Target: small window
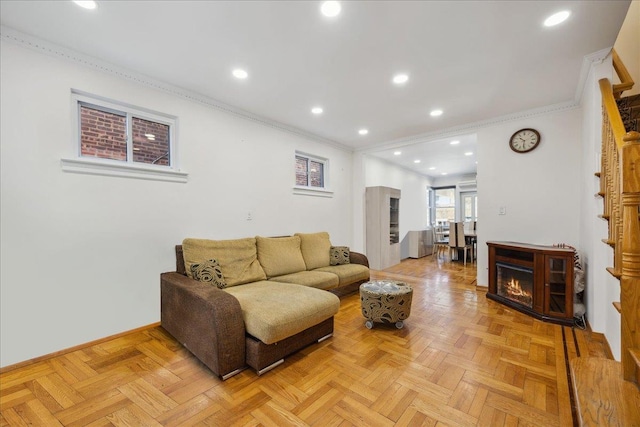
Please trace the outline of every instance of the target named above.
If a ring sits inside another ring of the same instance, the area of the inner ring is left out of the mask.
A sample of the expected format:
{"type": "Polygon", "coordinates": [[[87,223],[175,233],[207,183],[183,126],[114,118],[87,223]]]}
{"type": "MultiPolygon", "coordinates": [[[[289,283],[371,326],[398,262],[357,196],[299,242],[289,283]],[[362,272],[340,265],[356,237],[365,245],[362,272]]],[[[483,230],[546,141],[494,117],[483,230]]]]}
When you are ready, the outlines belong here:
{"type": "Polygon", "coordinates": [[[116,110],[78,100],[79,114],[80,140],[80,156],[85,157],[90,157],[127,162],[166,166],[171,166],[171,123],[148,117],[134,111],[116,110]]]}
{"type": "Polygon", "coordinates": [[[328,160],[320,157],[307,155],[296,151],[295,160],[295,187],[298,190],[297,194],[311,194],[308,192],[322,192],[330,194],[328,187],[328,160]]]}
{"type": "Polygon", "coordinates": [[[313,158],[299,154],[296,154],[296,185],[300,186],[318,188],[325,188],[325,168],[326,160],[322,159],[313,158]]]}
{"type": "Polygon", "coordinates": [[[72,91],[72,99],[76,113],[74,115],[74,126],[76,133],[74,144],[77,155],[77,159],[62,159],[63,171],[122,176],[138,178],[186,182],[186,174],[178,171],[175,159],[175,143],[174,139],[176,118],[174,117],[82,93],[72,91]]]}

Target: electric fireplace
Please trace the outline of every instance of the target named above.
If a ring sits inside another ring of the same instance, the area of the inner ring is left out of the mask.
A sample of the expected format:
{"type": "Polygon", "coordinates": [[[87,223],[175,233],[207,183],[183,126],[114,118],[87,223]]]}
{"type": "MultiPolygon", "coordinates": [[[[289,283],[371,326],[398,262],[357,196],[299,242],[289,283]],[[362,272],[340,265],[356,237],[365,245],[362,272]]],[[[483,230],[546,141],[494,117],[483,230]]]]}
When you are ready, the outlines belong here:
{"type": "Polygon", "coordinates": [[[573,324],[573,257],[574,253],[572,249],[508,242],[487,242],[489,250],[489,283],[487,297],[498,302],[539,319],[568,325],[573,324]]]}
{"type": "Polygon", "coordinates": [[[496,263],[497,277],[497,294],[510,300],[523,305],[529,308],[533,308],[533,268],[521,267],[500,262],[496,263]]]}

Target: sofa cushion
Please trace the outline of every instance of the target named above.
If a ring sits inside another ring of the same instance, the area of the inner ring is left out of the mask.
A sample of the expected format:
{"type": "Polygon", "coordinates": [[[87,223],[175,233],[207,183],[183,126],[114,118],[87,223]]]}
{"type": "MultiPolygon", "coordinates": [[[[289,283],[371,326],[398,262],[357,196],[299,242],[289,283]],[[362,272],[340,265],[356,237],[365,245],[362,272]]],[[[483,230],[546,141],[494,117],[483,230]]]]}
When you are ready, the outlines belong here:
{"type": "Polygon", "coordinates": [[[302,254],[300,247],[300,237],[296,236],[286,237],[272,237],[270,238],[257,236],[256,239],[258,259],[268,278],[288,274],[307,270],[302,254]]]}
{"type": "Polygon", "coordinates": [[[221,289],[226,288],[226,282],[220,266],[217,260],[212,259],[199,263],[192,264],[190,268],[193,278],[202,282],[207,282],[221,289]]]}
{"type": "Polygon", "coordinates": [[[271,344],[300,332],[333,316],[338,312],[340,304],[339,298],[333,294],[322,290],[293,284],[270,281],[259,281],[223,290],[236,297],[240,304],[247,333],[267,344],[271,344]]]}
{"type": "Polygon", "coordinates": [[[349,247],[345,246],[332,246],[330,250],[330,266],[337,265],[342,265],[350,263],[350,252],[349,247]]]}
{"type": "Polygon", "coordinates": [[[183,254],[187,275],[192,278],[191,265],[210,259],[216,259],[219,263],[226,282],[227,287],[266,279],[265,273],[257,259],[256,238],[247,238],[231,240],[212,240],[187,238],[182,242],[183,254]]]}
{"type": "Polygon", "coordinates": [[[312,270],[317,268],[329,266],[330,264],[330,252],[331,244],[328,232],[319,232],[317,233],[296,233],[295,235],[300,237],[301,241],[301,250],[307,270],[312,270]]]}
{"type": "Polygon", "coordinates": [[[319,268],[313,271],[321,271],[336,274],[339,278],[339,285],[342,286],[347,285],[362,280],[368,280],[370,276],[369,269],[365,266],[358,264],[347,264],[343,265],[331,266],[319,268]]]}
{"type": "Polygon", "coordinates": [[[303,271],[286,275],[274,277],[270,279],[278,282],[291,283],[326,290],[332,289],[338,287],[339,283],[339,279],[337,275],[329,272],[313,271],[303,271]]]}

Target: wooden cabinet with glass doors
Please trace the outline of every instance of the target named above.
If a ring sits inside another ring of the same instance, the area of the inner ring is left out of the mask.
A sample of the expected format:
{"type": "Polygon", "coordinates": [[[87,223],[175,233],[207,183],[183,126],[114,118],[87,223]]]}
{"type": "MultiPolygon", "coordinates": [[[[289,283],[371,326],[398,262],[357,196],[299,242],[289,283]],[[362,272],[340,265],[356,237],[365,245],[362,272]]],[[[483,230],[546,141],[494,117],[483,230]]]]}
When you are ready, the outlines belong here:
{"type": "Polygon", "coordinates": [[[544,257],[545,263],[545,296],[544,313],[550,316],[569,318],[573,316],[573,271],[572,256],[557,256],[547,255],[544,257]]]}

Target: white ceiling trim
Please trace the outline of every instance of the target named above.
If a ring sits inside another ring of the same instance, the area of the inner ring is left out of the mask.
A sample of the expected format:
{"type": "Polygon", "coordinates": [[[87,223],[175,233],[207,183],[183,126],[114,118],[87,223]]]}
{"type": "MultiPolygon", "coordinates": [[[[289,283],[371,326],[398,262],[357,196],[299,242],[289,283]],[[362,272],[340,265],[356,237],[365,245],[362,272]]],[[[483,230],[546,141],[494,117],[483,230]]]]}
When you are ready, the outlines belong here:
{"type": "Polygon", "coordinates": [[[33,50],[52,56],[63,59],[126,79],[154,89],[198,103],[263,125],[299,136],[349,152],[353,152],[352,148],[340,143],[283,123],[272,120],[246,111],[195,92],[189,91],[177,86],[155,79],[151,77],[81,53],[53,43],[26,34],[5,26],[0,26],[0,38],[33,50]]]}
{"type": "Polygon", "coordinates": [[[579,79],[574,100],[509,114],[453,127],[403,138],[355,150],[357,152],[368,153],[397,148],[457,136],[463,133],[473,133],[479,129],[503,123],[536,117],[559,112],[572,110],[580,107],[581,100],[588,75],[592,65],[601,63],[610,53],[613,48],[609,47],[585,56],[582,63],[579,79]]]}
{"type": "MultiPolygon", "coordinates": [[[[431,186],[435,178],[431,176],[412,169],[402,164],[393,162],[389,160],[366,153],[361,153],[369,158],[389,165],[393,167],[401,169],[408,172],[408,173],[416,175],[429,180],[431,186]]],[[[453,174],[449,176],[458,176],[458,174],[453,174]]],[[[464,175],[463,173],[459,175],[464,175]]]]}
{"type": "Polygon", "coordinates": [[[279,130],[299,136],[348,152],[368,153],[451,137],[465,133],[470,133],[482,128],[513,121],[531,118],[553,113],[571,110],[579,107],[587,77],[592,64],[602,62],[609,54],[612,48],[606,48],[584,57],[574,100],[492,118],[394,140],[371,146],[355,149],[343,144],[286,124],[257,115],[195,92],[190,91],[131,70],[32,36],[5,26],[0,26],[0,38],[18,44],[30,49],[114,75],[163,92],[176,96],[279,130]]]}
{"type": "Polygon", "coordinates": [[[568,102],[551,105],[534,109],[519,112],[457,126],[441,130],[426,133],[396,140],[381,144],[374,147],[368,147],[355,150],[359,152],[367,153],[396,148],[448,138],[465,134],[473,133],[479,129],[503,123],[546,115],[547,114],[572,110],[580,106],[574,101],[568,101],[568,102]]]}
{"type": "Polygon", "coordinates": [[[575,104],[580,104],[582,98],[588,75],[590,71],[592,66],[598,64],[602,63],[610,54],[612,50],[612,47],[610,47],[585,56],[583,59],[583,61],[574,99],[575,104]]]}

